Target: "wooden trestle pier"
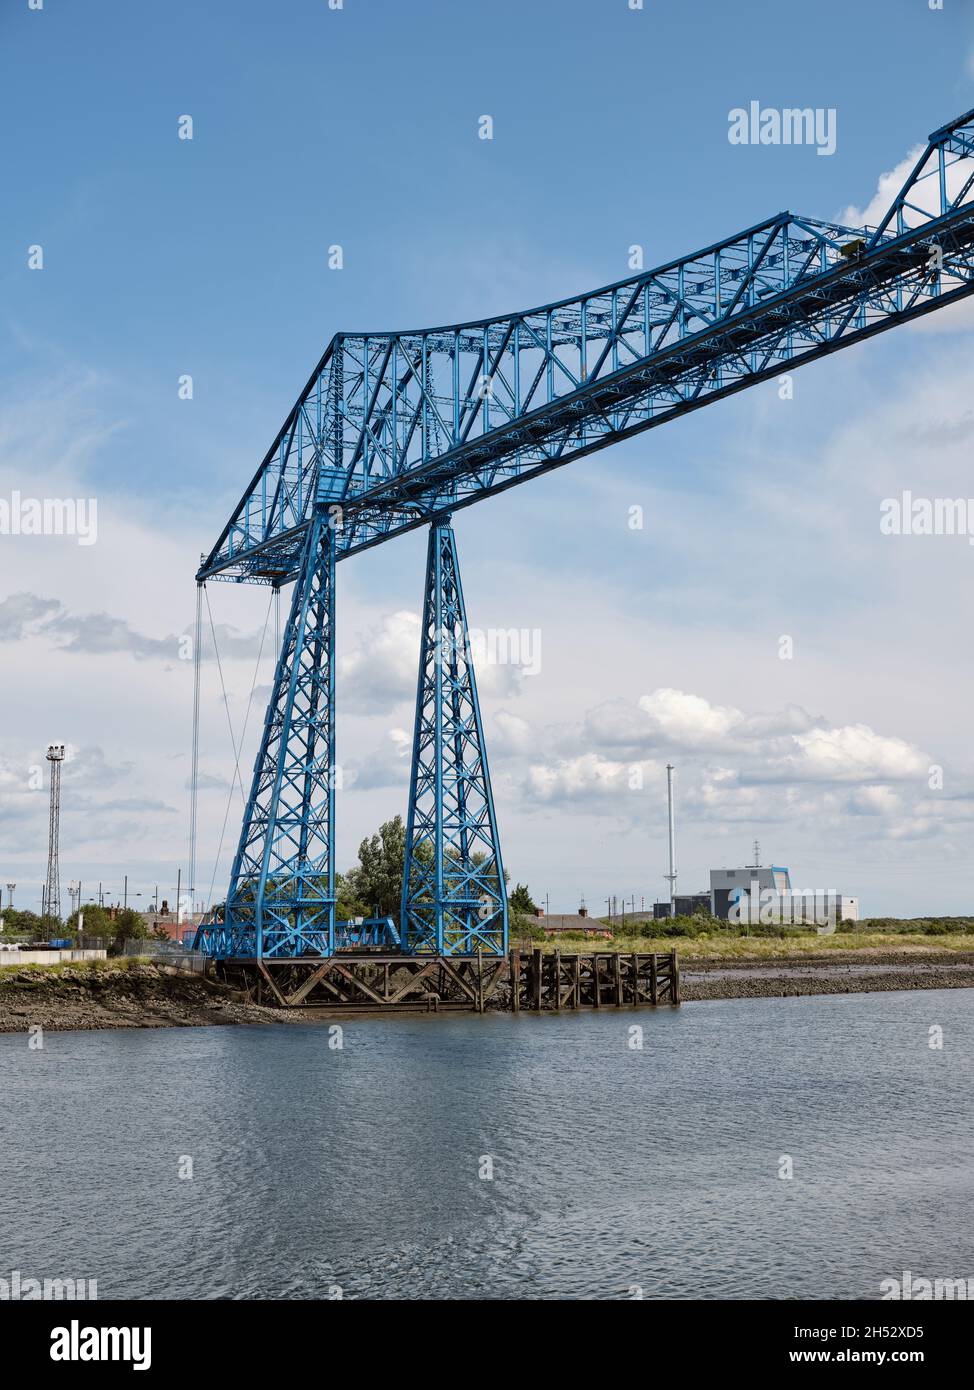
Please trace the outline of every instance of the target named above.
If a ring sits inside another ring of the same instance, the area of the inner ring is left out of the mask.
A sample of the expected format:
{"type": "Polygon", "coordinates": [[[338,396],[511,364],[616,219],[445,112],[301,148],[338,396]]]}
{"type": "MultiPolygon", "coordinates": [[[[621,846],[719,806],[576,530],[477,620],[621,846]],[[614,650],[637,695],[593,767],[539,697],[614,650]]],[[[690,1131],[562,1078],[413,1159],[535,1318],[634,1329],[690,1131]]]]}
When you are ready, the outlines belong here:
{"type": "Polygon", "coordinates": [[[676,953],[637,953],[597,951],[573,953],[513,949],[505,956],[429,957],[366,953],[340,953],[330,958],[227,960],[217,962],[218,976],[253,1001],[288,1008],[322,1008],[338,1013],[368,1012],[509,1011],[549,1012],[679,1003],[679,968],[676,953]]]}

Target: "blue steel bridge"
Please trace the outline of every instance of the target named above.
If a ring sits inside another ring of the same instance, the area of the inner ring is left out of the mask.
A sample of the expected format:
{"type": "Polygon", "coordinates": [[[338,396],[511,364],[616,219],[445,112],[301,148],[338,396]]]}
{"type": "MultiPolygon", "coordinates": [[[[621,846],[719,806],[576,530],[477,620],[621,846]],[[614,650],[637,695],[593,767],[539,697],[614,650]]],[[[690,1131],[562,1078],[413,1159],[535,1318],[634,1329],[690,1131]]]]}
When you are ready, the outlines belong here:
{"type": "Polygon", "coordinates": [[[429,532],[400,919],[384,940],[408,957],[502,956],[507,950],[507,906],[503,867],[451,514],[560,466],[963,298],[974,289],[974,110],[936,131],[877,227],[850,227],[782,212],[686,257],[589,293],[506,316],[414,331],[338,333],[331,340],[195,578],[294,588],[221,922],[199,929],[197,946],[214,956],[241,961],[322,959],[362,937],[335,920],[335,563],[421,526],[429,532]]]}

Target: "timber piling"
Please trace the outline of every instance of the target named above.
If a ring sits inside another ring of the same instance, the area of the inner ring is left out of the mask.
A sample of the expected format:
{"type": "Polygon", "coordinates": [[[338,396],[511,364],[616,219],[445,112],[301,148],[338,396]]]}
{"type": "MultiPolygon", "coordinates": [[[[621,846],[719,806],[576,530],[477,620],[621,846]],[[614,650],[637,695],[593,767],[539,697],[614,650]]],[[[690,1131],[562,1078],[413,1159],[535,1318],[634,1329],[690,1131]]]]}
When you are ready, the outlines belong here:
{"type": "Polygon", "coordinates": [[[572,1010],[668,1005],[679,1004],[679,968],[676,953],[545,952],[539,947],[527,952],[516,948],[504,956],[448,957],[339,953],[329,958],[227,959],[217,963],[218,975],[252,999],[285,1008],[315,1008],[337,1013],[467,1011],[556,1012],[572,1010]]]}

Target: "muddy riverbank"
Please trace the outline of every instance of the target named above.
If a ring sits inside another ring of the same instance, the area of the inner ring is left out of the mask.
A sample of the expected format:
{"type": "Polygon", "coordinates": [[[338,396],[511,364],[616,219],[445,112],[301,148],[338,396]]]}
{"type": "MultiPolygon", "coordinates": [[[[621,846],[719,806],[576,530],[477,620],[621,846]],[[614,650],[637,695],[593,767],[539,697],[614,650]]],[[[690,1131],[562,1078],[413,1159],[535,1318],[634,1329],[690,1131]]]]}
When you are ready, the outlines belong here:
{"type": "Polygon", "coordinates": [[[929,951],[920,956],[914,951],[869,951],[782,958],[696,958],[681,965],[681,997],[683,1001],[829,994],[974,987],[974,952],[929,951]]]}
{"type": "MultiPolygon", "coordinates": [[[[51,1031],[183,1027],[241,1024],[290,1024],[323,1019],[320,1010],[285,1010],[254,1004],[221,983],[148,962],[112,961],[86,965],[0,971],[0,1033],[27,1032],[32,1025],[51,1031]]],[[[794,996],[974,987],[974,952],[871,951],[774,958],[697,958],[681,963],[681,1001],[794,996]]],[[[488,1009],[504,1009],[507,993],[502,983],[488,1009]]]]}
{"type": "Polygon", "coordinates": [[[52,1031],[116,1028],[149,1028],[257,1023],[291,1023],[299,1016],[243,1001],[235,991],[198,975],[175,972],[171,967],[139,962],[99,963],[97,969],[86,965],[0,971],[0,1033],[25,1032],[34,1025],[52,1031]]]}

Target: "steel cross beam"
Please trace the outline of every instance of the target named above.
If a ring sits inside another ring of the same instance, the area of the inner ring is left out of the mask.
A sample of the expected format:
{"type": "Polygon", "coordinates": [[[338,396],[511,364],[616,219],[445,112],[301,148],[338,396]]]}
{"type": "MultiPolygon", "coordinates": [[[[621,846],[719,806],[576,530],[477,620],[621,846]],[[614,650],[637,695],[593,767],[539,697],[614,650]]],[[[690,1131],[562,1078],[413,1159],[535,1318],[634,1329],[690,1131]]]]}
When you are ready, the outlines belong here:
{"type": "Polygon", "coordinates": [[[468,956],[479,952],[501,956],[507,952],[508,928],[507,897],[454,533],[448,516],[430,527],[406,838],[401,917],[403,946],[407,953],[468,956]]]}
{"type": "Polygon", "coordinates": [[[343,558],[583,456],[974,293],[974,111],[931,134],[927,147],[877,229],[853,228],[782,213],[680,260],[581,296],[508,316],[426,330],[335,335],[197,576],[279,585],[297,577],[315,507],[327,507],[336,527],[336,559],[343,558]]]}

